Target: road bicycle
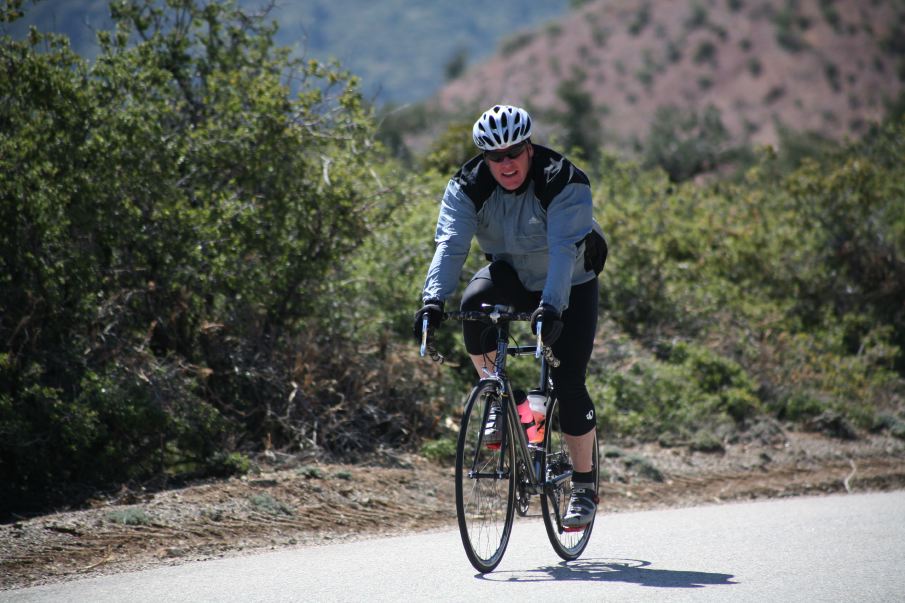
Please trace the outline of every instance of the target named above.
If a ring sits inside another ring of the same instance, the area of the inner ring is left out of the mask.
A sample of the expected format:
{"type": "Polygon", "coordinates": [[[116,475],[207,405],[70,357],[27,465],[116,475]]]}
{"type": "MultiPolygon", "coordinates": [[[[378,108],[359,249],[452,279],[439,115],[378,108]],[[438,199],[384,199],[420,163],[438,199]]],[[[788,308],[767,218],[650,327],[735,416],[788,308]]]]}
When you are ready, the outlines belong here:
{"type": "MultiPolygon", "coordinates": [[[[496,354],[492,371],[485,370],[486,376],[479,381],[468,397],[463,410],[456,450],[455,472],[456,510],[460,535],[469,561],[481,573],[490,572],[500,563],[509,541],[515,513],[526,515],[532,496],[539,495],[544,524],[552,547],[561,558],[568,561],[578,558],[588,544],[594,521],[579,530],[566,530],[561,523],[570,499],[573,466],[559,420],[560,408],[550,376],[550,366],[559,366],[549,347],[542,346],[538,324],[536,345],[510,345],[509,327],[512,322],[530,321],[531,314],[514,312],[512,307],[500,305],[484,305],[481,311],[444,313],[443,319],[481,321],[496,331],[496,354]],[[506,369],[509,356],[530,355],[540,358],[540,377],[538,389],[531,392],[545,396],[547,409],[542,443],[530,443],[519,417],[511,383],[506,369]],[[486,430],[492,407],[507,419],[499,422],[500,442],[487,442],[486,430]]],[[[434,348],[426,320],[423,324],[421,354],[442,362],[443,358],[434,348]]],[[[592,455],[595,490],[598,485],[599,450],[595,444],[592,455]]]]}

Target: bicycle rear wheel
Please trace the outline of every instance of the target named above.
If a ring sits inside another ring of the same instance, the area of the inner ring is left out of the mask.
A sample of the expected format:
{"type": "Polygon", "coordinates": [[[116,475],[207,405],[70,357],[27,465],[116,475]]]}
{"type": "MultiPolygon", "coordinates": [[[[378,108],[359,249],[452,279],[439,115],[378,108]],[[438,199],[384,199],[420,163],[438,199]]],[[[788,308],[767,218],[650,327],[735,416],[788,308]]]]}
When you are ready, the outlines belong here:
{"type": "MultiPolygon", "coordinates": [[[[559,418],[560,404],[554,397],[549,406],[544,444],[545,454],[545,480],[544,493],[541,497],[542,514],[549,539],[556,553],[563,559],[569,561],[578,558],[588,544],[594,523],[594,518],[582,531],[566,531],[562,528],[561,519],[567,510],[571,493],[571,473],[573,468],[567,445],[563,435],[559,418]]],[[[599,486],[599,458],[598,445],[594,445],[592,455],[595,489],[599,486]]]]}
{"type": "Polygon", "coordinates": [[[512,426],[503,429],[503,440],[498,447],[490,447],[484,440],[483,433],[490,405],[502,402],[498,386],[493,383],[481,383],[472,392],[465,406],[456,451],[456,509],[461,538],[469,561],[481,573],[491,572],[500,562],[507,546],[513,523],[515,500],[514,444],[512,426]]]}

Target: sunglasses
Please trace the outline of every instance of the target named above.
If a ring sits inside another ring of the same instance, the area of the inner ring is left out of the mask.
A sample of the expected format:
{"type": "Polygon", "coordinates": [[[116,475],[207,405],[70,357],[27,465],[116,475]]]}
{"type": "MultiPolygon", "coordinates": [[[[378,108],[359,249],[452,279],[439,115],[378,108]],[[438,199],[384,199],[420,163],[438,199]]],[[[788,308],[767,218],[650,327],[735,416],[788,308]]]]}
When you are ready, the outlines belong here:
{"type": "Polygon", "coordinates": [[[514,159],[518,158],[527,148],[527,142],[523,142],[519,144],[502,151],[485,151],[483,154],[485,159],[497,163],[502,162],[505,158],[514,159]]]}

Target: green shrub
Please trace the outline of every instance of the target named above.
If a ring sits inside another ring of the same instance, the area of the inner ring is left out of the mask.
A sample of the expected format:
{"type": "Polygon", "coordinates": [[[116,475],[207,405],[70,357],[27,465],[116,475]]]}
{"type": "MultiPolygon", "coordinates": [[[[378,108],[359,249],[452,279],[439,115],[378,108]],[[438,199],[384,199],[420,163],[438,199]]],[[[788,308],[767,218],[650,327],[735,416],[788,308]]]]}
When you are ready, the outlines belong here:
{"type": "Polygon", "coordinates": [[[750,57],[747,62],[749,72],[755,77],[759,77],[762,72],[762,65],[759,59],[755,57],[750,57]]]}
{"type": "Polygon", "coordinates": [[[511,54],[529,45],[534,40],[536,35],[535,33],[526,31],[521,33],[516,34],[504,39],[500,44],[500,53],[504,55],[511,54]]]}
{"type": "Polygon", "coordinates": [[[266,493],[262,493],[253,495],[247,499],[254,510],[272,515],[281,515],[292,516],[296,513],[292,507],[281,501],[266,493]]]}
{"type": "Polygon", "coordinates": [[[303,477],[306,479],[324,479],[324,474],[323,470],[318,467],[314,466],[304,466],[299,468],[296,472],[299,476],[303,477]]]}
{"type": "Polygon", "coordinates": [[[803,31],[807,28],[807,24],[797,15],[794,5],[788,5],[776,13],[773,18],[774,25],[776,29],[776,38],[777,42],[781,47],[790,52],[796,53],[805,49],[808,45],[803,36],[803,31]]]}
{"type": "Polygon", "coordinates": [[[634,454],[628,456],[623,459],[625,466],[630,469],[637,471],[641,477],[657,482],[661,482],[665,479],[663,473],[655,466],[651,460],[641,455],[634,454]]]}
{"type": "Polygon", "coordinates": [[[636,11],[632,20],[629,25],[628,31],[633,36],[638,36],[646,28],[650,21],[650,8],[649,4],[644,4],[636,11]]]}
{"type": "MultiPolygon", "coordinates": [[[[385,206],[372,198],[378,146],[371,144],[372,124],[352,76],[314,61],[299,62],[273,44],[275,27],[241,12],[235,5],[185,1],[177,9],[149,0],[132,0],[111,6],[116,32],[99,32],[100,56],[90,65],[72,53],[63,39],[36,33],[20,43],[4,37],[2,46],[0,169],[6,176],[0,183],[0,342],[0,432],[14,434],[0,439],[0,513],[89,495],[93,488],[167,473],[232,470],[217,460],[231,442],[260,441],[271,432],[279,445],[296,437],[292,427],[274,418],[287,416],[288,385],[300,348],[322,345],[293,338],[333,319],[333,308],[321,301],[339,259],[359,245],[385,206]],[[293,94],[284,78],[293,73],[293,94]]],[[[304,395],[323,396],[323,387],[304,395]]]]}
{"type": "Polygon", "coordinates": [[[592,374],[588,381],[593,400],[597,401],[599,426],[603,434],[654,440],[666,433],[695,433],[707,426],[730,424],[742,429],[743,421],[761,412],[761,405],[750,380],[738,364],[705,349],[682,344],[675,347],[667,362],[652,359],[637,360],[627,372],[608,373],[604,376],[592,374]]]}
{"type": "Polygon", "coordinates": [[[107,520],[113,523],[130,526],[144,526],[152,524],[151,519],[144,509],[138,508],[128,508],[109,512],[106,516],[107,520]]]}
{"type": "Polygon", "coordinates": [[[698,46],[695,52],[693,59],[695,63],[700,64],[707,63],[712,65],[716,65],[716,58],[717,50],[715,45],[709,41],[702,41],[698,46]]]}
{"type": "Polygon", "coordinates": [[[476,154],[471,135],[472,127],[472,121],[457,121],[449,125],[432,143],[421,163],[425,169],[434,170],[437,174],[451,176],[463,163],[476,154]]]}
{"type": "Polygon", "coordinates": [[[605,446],[601,453],[604,458],[617,458],[621,457],[625,455],[624,451],[616,447],[612,446],[605,446]]]}
{"type": "Polygon", "coordinates": [[[711,431],[705,429],[696,433],[689,444],[689,448],[694,451],[709,453],[721,453],[725,451],[722,441],[711,431]]]}
{"type": "Polygon", "coordinates": [[[808,395],[804,392],[797,392],[786,401],[779,413],[779,418],[789,420],[795,422],[799,422],[816,417],[826,410],[826,405],[819,400],[808,395]]]}
{"type": "Polygon", "coordinates": [[[691,7],[691,14],[684,24],[687,30],[692,30],[706,26],[709,20],[707,8],[697,2],[692,2],[691,7]]]}
{"type": "Polygon", "coordinates": [[[207,467],[206,472],[212,475],[222,476],[245,475],[251,470],[252,465],[250,459],[244,454],[237,452],[220,452],[214,454],[207,467]]]}
{"type": "Polygon", "coordinates": [[[825,66],[824,71],[826,77],[833,91],[838,92],[842,89],[838,67],[833,63],[828,62],[825,66]]]}
{"type": "Polygon", "coordinates": [[[421,445],[421,454],[427,458],[437,462],[448,462],[455,459],[456,449],[456,439],[452,437],[430,440],[421,445]]]}
{"type": "Polygon", "coordinates": [[[729,422],[742,430],[756,415],[767,411],[799,425],[829,409],[840,413],[855,427],[870,428],[875,412],[901,407],[903,330],[895,299],[905,298],[901,281],[905,217],[897,200],[904,185],[902,172],[890,158],[901,155],[903,123],[891,122],[844,151],[810,134],[785,132],[785,144],[779,153],[761,152],[742,180],[705,186],[671,185],[658,171],[648,171],[607,158],[594,185],[595,194],[607,200],[598,214],[613,248],[601,290],[603,308],[621,328],[659,359],[635,358],[632,369],[605,378],[592,374],[594,397],[605,405],[600,411],[601,428],[619,434],[692,433],[707,422],[729,422]],[[668,396],[656,388],[656,382],[673,384],[668,396]]]}
{"type": "Polygon", "coordinates": [[[890,434],[899,439],[905,440],[905,422],[899,422],[893,426],[890,430],[890,434]]]}
{"type": "Polygon", "coordinates": [[[838,9],[835,5],[835,0],[820,0],[818,4],[822,15],[827,22],[837,33],[841,33],[842,29],[842,20],[838,9]]]}
{"type": "Polygon", "coordinates": [[[601,143],[600,124],[592,95],[583,88],[588,75],[580,69],[575,69],[570,78],[564,80],[557,86],[556,94],[564,110],[550,113],[550,118],[560,125],[561,135],[559,142],[568,152],[575,162],[582,158],[591,163],[596,162],[601,143]]]}
{"type": "Polygon", "coordinates": [[[668,106],[659,108],[656,113],[648,135],[644,143],[644,162],[647,167],[659,166],[667,172],[673,182],[681,182],[689,179],[700,173],[710,171],[720,164],[722,156],[727,149],[729,137],[721,118],[719,110],[712,106],[705,109],[702,114],[668,106]]]}

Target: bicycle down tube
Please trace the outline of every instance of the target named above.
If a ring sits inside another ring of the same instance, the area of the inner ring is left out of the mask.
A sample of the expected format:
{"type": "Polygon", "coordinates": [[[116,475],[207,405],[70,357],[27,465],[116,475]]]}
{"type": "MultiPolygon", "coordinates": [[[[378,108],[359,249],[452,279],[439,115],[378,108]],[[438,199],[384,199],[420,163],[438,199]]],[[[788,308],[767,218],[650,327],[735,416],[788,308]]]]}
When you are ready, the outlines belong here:
{"type": "MultiPolygon", "coordinates": [[[[491,321],[497,331],[497,347],[494,361],[493,372],[487,371],[488,375],[479,381],[478,387],[484,383],[494,383],[507,399],[501,403],[506,409],[505,413],[509,420],[503,422],[501,429],[502,444],[497,471],[498,476],[502,471],[506,453],[507,433],[510,426],[521,425],[515,403],[511,404],[515,399],[510,381],[506,372],[507,357],[532,354],[541,360],[539,388],[544,395],[548,394],[549,364],[558,365],[558,360],[553,357],[549,347],[543,346],[540,336],[542,324],[537,325],[537,344],[532,346],[522,345],[510,346],[508,342],[508,327],[511,322],[531,320],[531,313],[515,313],[509,306],[495,305],[491,312],[471,311],[444,313],[444,319],[460,320],[491,321]]],[[[536,494],[542,493],[545,480],[545,476],[538,474],[544,467],[536,468],[530,453],[529,443],[525,431],[521,429],[513,429],[517,442],[516,453],[526,468],[529,475],[529,482],[536,494]]],[[[426,354],[429,348],[427,337],[427,322],[423,323],[422,356],[426,354]]],[[[478,477],[488,477],[473,470],[475,459],[469,476],[478,477]]]]}

